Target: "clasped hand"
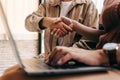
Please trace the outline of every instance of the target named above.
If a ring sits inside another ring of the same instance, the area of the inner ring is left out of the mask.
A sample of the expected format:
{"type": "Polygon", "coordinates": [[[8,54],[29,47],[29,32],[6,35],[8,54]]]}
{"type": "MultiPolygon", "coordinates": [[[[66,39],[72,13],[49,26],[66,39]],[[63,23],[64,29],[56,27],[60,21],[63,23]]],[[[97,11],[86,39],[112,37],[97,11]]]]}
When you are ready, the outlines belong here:
{"type": "Polygon", "coordinates": [[[71,21],[72,20],[65,17],[58,17],[60,18],[56,18],[53,23],[52,25],[51,23],[50,31],[51,29],[51,34],[57,37],[62,37],[68,34],[68,33],[73,31],[73,25],[71,21]]]}

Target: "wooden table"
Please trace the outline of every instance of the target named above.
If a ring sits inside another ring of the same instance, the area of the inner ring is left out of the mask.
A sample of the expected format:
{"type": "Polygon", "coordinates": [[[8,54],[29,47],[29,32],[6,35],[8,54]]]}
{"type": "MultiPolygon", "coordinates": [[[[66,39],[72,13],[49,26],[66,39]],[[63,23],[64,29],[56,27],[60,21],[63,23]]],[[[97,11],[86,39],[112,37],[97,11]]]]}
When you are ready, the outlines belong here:
{"type": "Polygon", "coordinates": [[[11,68],[10,68],[6,71],[4,75],[0,80],[120,80],[120,71],[116,70],[111,70],[107,72],[98,73],[94,73],[82,74],[76,74],[68,75],[56,76],[42,77],[31,77],[24,74],[24,71],[19,68],[18,66],[19,65],[15,66],[11,68]]]}

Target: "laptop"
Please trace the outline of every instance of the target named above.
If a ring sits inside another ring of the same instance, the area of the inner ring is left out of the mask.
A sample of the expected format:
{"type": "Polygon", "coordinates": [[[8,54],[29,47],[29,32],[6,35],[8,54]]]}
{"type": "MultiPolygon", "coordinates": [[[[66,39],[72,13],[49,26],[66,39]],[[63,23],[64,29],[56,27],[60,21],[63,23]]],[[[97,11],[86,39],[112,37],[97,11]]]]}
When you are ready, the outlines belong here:
{"type": "Polygon", "coordinates": [[[62,67],[53,67],[46,64],[45,65],[44,59],[40,58],[34,58],[22,60],[20,57],[20,52],[19,52],[12,34],[10,29],[9,28],[9,27],[6,16],[5,15],[1,2],[0,3],[0,8],[1,16],[4,26],[6,33],[8,37],[9,41],[11,45],[11,47],[15,56],[17,62],[20,68],[29,76],[46,76],[59,75],[72,74],[79,73],[83,74],[84,73],[91,73],[102,72],[106,72],[110,69],[106,67],[89,66],[84,66],[79,63],[76,64],[78,65],[73,66],[73,64],[71,68],[71,65],[69,65],[62,67]],[[76,66],[80,65],[79,66],[79,67],[76,66]]]}

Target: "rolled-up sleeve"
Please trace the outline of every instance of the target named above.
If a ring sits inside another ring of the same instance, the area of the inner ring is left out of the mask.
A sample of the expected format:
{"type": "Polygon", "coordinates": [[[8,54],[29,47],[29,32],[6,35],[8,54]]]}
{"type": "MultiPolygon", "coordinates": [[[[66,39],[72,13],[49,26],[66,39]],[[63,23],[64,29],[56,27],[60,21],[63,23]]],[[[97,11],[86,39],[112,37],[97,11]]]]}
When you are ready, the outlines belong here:
{"type": "Polygon", "coordinates": [[[40,4],[37,11],[35,12],[34,12],[28,16],[26,17],[25,22],[25,26],[27,30],[34,32],[41,32],[40,25],[39,27],[39,23],[45,16],[45,10],[43,5],[41,4],[40,4]]]}

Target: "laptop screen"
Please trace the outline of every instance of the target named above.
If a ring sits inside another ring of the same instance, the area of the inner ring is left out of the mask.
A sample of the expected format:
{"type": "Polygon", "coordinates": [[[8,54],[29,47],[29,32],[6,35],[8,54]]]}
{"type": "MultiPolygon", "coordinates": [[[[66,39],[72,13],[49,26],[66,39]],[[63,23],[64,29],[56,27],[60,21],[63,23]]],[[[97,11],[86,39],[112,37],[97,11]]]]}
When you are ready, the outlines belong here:
{"type": "Polygon", "coordinates": [[[8,23],[5,13],[3,9],[1,1],[0,2],[0,11],[1,15],[0,16],[4,25],[4,28],[9,40],[12,50],[15,56],[18,63],[21,68],[25,68],[24,67],[20,58],[18,48],[17,50],[17,46],[15,42],[10,29],[8,23]]]}

